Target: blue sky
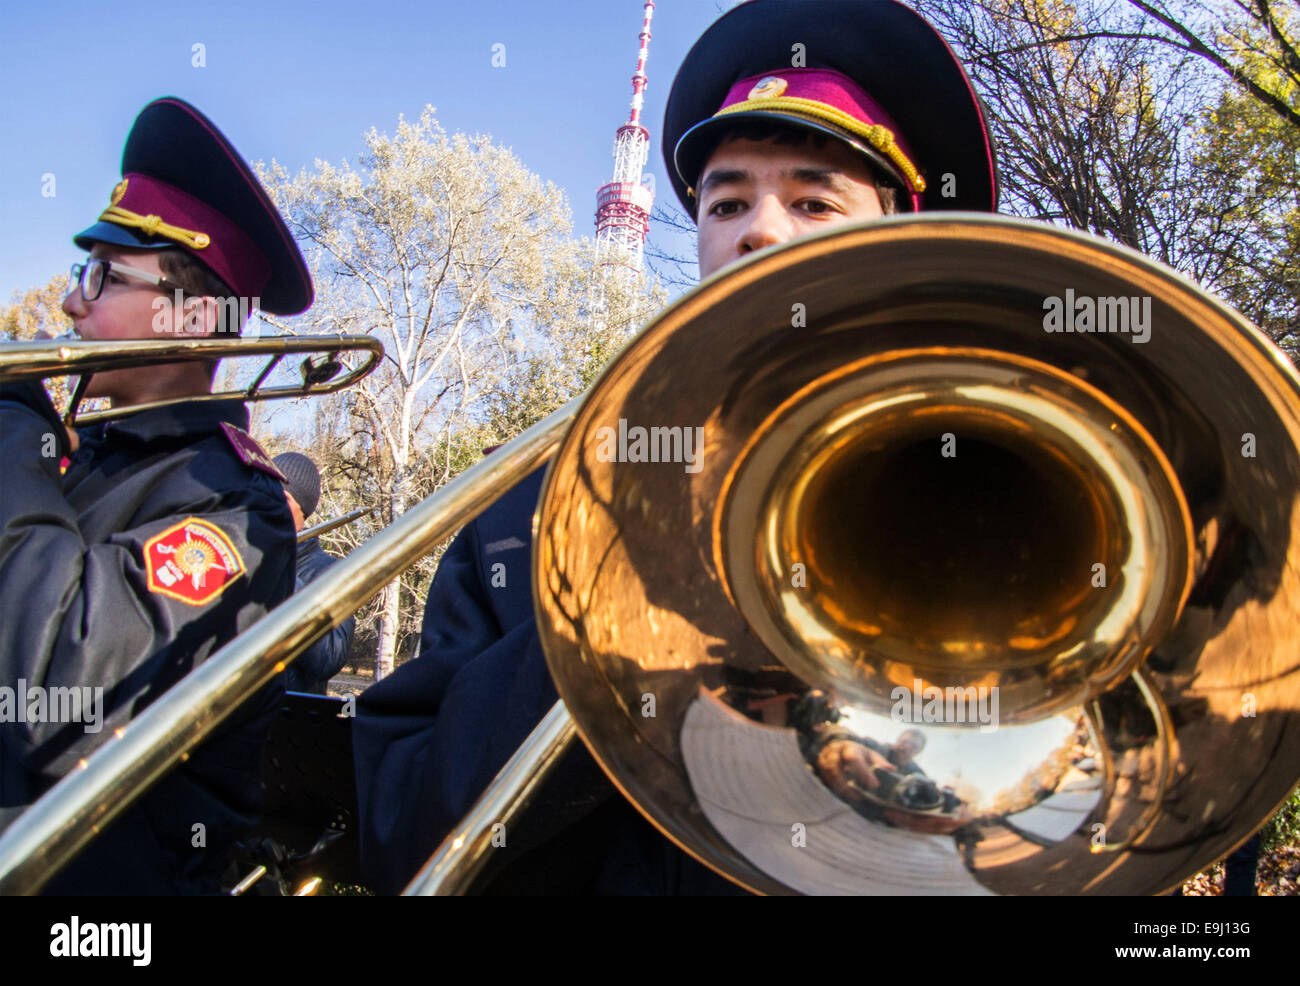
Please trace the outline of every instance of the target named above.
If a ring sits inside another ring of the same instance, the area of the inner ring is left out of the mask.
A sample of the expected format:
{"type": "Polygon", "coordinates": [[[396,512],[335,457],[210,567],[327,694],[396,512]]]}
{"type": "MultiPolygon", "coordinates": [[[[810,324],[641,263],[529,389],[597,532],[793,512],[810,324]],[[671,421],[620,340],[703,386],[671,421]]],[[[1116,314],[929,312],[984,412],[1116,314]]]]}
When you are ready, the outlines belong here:
{"type": "MultiPolygon", "coordinates": [[[[643,0],[472,0],[385,0],[302,2],[231,0],[218,4],[53,1],[9,6],[0,40],[0,213],[0,304],[16,290],[39,284],[78,258],[70,236],[95,220],[118,176],[123,139],[139,108],[155,97],[172,94],[191,101],[215,121],[249,160],[276,158],[293,172],[318,160],[356,159],[366,129],[392,130],[400,114],[416,119],[425,103],[433,104],[446,131],[485,132],[512,149],[529,169],[566,190],[578,233],[592,232],[595,189],[611,175],[613,133],[627,115],[643,0]],[[493,44],[505,44],[505,67],[492,67],[493,44]],[[204,44],[205,66],[192,66],[194,44],[204,44]],[[45,174],[55,175],[54,197],[41,195],[45,174]]],[[[730,0],[658,0],[653,19],[644,120],[651,130],[653,152],[647,169],[657,177],[660,199],[673,196],[658,152],[663,108],[673,74],[689,47],[730,0]]],[[[690,251],[680,240],[664,244],[690,251]]]]}

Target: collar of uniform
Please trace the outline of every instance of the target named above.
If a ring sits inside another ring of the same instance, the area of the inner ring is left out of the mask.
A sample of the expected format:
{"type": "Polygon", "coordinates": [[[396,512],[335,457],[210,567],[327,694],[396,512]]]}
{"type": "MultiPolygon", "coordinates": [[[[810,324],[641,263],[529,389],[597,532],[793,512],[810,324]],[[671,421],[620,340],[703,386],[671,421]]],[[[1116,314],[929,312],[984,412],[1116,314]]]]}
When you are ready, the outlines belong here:
{"type": "Polygon", "coordinates": [[[216,401],[194,401],[141,411],[126,418],[106,422],[97,430],[102,438],[128,438],[143,442],[174,438],[192,438],[219,431],[222,424],[227,423],[246,431],[250,422],[246,405],[238,399],[216,401]]]}

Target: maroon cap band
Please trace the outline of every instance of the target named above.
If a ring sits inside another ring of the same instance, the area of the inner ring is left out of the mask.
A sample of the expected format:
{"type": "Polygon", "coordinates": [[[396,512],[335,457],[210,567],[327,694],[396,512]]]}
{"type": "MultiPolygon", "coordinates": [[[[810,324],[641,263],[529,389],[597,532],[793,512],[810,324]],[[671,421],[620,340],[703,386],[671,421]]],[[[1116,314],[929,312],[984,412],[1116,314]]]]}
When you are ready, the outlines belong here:
{"type": "Polygon", "coordinates": [[[163,237],[203,262],[240,297],[259,298],[271,275],[271,265],[254,243],[241,229],[218,212],[195,197],[157,178],[137,173],[129,173],[114,187],[109,208],[100,215],[99,219],[146,235],[163,237]]]}
{"type": "Polygon", "coordinates": [[[778,117],[841,136],[866,154],[899,185],[913,211],[919,210],[926,184],[909,144],[893,119],[875,99],[849,77],[830,69],[801,68],[777,70],[741,79],[732,86],[715,114],[683,135],[675,155],[679,175],[690,185],[699,177],[688,173],[704,163],[695,152],[722,121],[747,116],[778,117]]]}

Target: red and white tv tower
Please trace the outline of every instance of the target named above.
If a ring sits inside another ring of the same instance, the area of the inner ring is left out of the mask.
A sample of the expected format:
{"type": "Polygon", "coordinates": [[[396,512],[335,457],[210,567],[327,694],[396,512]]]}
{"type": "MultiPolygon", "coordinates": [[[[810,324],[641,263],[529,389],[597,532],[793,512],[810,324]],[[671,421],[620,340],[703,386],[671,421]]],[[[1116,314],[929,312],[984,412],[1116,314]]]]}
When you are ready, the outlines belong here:
{"type": "Polygon", "coordinates": [[[654,1],[646,0],[636,70],[632,78],[633,92],[629,119],[617,130],[614,151],[615,164],[612,180],[600,188],[597,193],[596,238],[603,264],[626,267],[632,277],[639,277],[642,269],[643,247],[654,197],[652,189],[642,182],[642,172],[648,157],[649,133],[640,121],[647,77],[645,73],[654,1]]]}

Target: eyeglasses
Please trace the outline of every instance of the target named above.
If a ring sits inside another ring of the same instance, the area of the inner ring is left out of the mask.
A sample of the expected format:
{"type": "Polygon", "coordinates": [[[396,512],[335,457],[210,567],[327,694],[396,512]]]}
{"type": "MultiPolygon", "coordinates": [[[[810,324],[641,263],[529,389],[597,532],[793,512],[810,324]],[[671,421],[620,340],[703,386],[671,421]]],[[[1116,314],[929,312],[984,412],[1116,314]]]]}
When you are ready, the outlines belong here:
{"type": "Polygon", "coordinates": [[[69,293],[79,288],[84,302],[92,302],[99,298],[110,273],[136,279],[166,290],[186,291],[181,285],[164,277],[91,256],[84,264],[73,264],[70,270],[67,288],[69,293]]]}

